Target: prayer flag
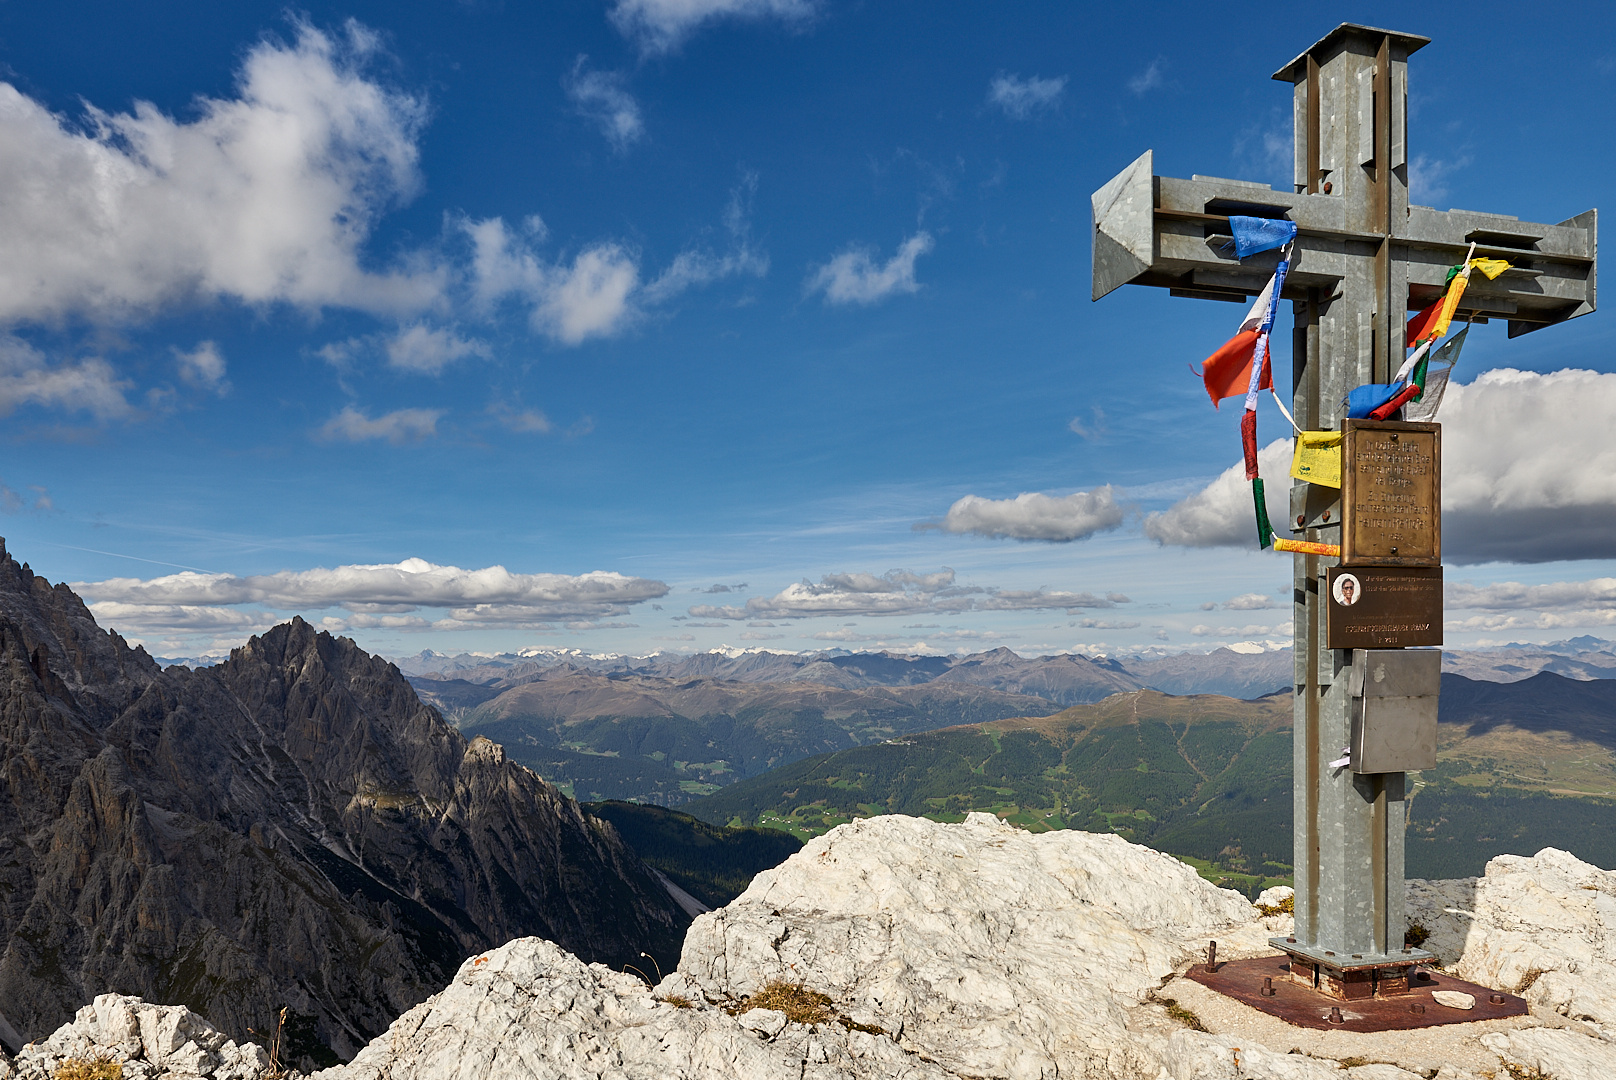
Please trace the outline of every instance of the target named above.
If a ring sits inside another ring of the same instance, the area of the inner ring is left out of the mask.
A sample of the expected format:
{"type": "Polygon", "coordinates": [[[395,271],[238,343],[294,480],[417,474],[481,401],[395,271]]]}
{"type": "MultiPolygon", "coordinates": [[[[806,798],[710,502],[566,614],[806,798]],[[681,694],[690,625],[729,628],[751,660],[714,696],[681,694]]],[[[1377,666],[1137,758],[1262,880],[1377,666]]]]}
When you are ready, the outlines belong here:
{"type": "Polygon", "coordinates": [[[1268,548],[1274,541],[1274,536],[1265,501],[1264,482],[1259,478],[1252,478],[1252,484],[1257,528],[1260,548],[1268,548]]]}
{"type": "Polygon", "coordinates": [[[1242,415],[1241,428],[1246,478],[1251,481],[1259,477],[1256,442],[1256,415],[1254,410],[1245,410],[1242,415]]]}
{"type": "Polygon", "coordinates": [[[1311,483],[1334,488],[1341,488],[1342,433],[1333,431],[1303,431],[1297,435],[1291,473],[1292,477],[1311,483]]]}
{"type": "Polygon", "coordinates": [[[1475,258],[1469,263],[1473,268],[1481,270],[1489,280],[1494,280],[1505,270],[1509,269],[1511,265],[1508,261],[1499,259],[1475,258]]]}
{"type": "MultiPolygon", "coordinates": [[[[1223,399],[1237,395],[1249,387],[1254,350],[1259,330],[1267,314],[1274,281],[1272,277],[1242,322],[1239,332],[1203,362],[1202,377],[1214,407],[1223,399]]],[[[1271,373],[1264,366],[1261,388],[1271,388],[1271,373]]]]}
{"type": "Polygon", "coordinates": [[[1404,388],[1399,382],[1386,384],[1364,384],[1350,391],[1345,400],[1346,416],[1355,419],[1365,419],[1375,410],[1396,396],[1404,388]]]}
{"type": "Polygon", "coordinates": [[[1340,557],[1341,549],[1339,545],[1300,541],[1276,537],[1272,543],[1274,551],[1319,555],[1329,557],[1340,557]]]}
{"type": "Polygon", "coordinates": [[[1422,310],[1408,321],[1405,337],[1405,348],[1412,348],[1422,339],[1431,336],[1429,332],[1440,314],[1444,300],[1439,300],[1422,310]]]}
{"type": "Polygon", "coordinates": [[[1404,419],[1415,422],[1432,422],[1435,418],[1452,371],[1457,362],[1469,329],[1467,325],[1431,356],[1429,369],[1424,385],[1424,391],[1417,400],[1404,407],[1404,419]]]}
{"type": "Polygon", "coordinates": [[[1242,216],[1230,216],[1229,220],[1237,258],[1243,260],[1251,255],[1283,246],[1293,240],[1297,234],[1297,223],[1288,220],[1242,216]]]}

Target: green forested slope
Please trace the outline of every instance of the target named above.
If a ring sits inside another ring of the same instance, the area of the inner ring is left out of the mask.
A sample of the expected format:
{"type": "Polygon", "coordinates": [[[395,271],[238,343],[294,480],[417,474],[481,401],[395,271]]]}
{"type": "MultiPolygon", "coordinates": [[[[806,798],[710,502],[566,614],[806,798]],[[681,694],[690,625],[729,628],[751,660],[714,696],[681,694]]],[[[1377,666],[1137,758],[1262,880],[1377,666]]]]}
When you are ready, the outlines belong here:
{"type": "MultiPolygon", "coordinates": [[[[709,822],[768,825],[807,838],[856,816],[901,812],[957,822],[967,811],[988,811],[1035,831],[1059,827],[1113,832],[1191,861],[1209,878],[1250,893],[1286,878],[1292,857],[1291,708],[1289,694],[1248,701],[1208,696],[1178,698],[1143,690],[1042,718],[957,727],[810,758],[725,788],[684,808],[709,822]]],[[[1561,847],[1601,866],[1616,866],[1616,801],[1598,796],[1609,788],[1616,728],[1600,688],[1562,687],[1549,675],[1543,685],[1502,692],[1490,686],[1474,691],[1444,679],[1444,721],[1438,769],[1411,775],[1406,873],[1413,878],[1478,875],[1489,857],[1502,853],[1532,854],[1546,846],[1561,847]],[[1565,707],[1554,713],[1541,705],[1545,694],[1556,695],[1565,707]]]]}

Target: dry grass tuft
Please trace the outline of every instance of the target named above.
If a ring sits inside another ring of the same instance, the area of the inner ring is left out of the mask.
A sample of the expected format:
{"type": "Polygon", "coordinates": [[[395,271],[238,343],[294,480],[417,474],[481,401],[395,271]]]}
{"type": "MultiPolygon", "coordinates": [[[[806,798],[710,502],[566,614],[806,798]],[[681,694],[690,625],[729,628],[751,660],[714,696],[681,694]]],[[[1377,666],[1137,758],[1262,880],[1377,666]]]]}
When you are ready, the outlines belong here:
{"type": "Polygon", "coordinates": [[[1259,911],[1266,916],[1272,916],[1282,914],[1294,914],[1294,896],[1284,898],[1278,905],[1263,904],[1257,905],[1259,911]]]}
{"type": "Polygon", "coordinates": [[[71,1058],[63,1060],[57,1067],[54,1073],[54,1080],[122,1080],[122,1063],[115,1059],[99,1057],[90,1059],[80,1058],[71,1058]]]}
{"type": "Polygon", "coordinates": [[[824,1023],[836,1015],[830,1007],[832,1002],[828,996],[809,989],[804,984],[773,981],[741,1003],[735,1012],[742,1013],[756,1009],[769,1009],[783,1012],[790,1022],[805,1024],[824,1023]]]}
{"type": "Polygon", "coordinates": [[[1420,948],[1430,936],[1429,929],[1419,922],[1409,922],[1405,934],[1405,947],[1420,948]]]}
{"type": "Polygon", "coordinates": [[[1208,1031],[1199,1017],[1191,1010],[1180,1005],[1176,999],[1168,997],[1156,997],[1156,1001],[1165,1007],[1168,1016],[1172,1019],[1195,1031],[1204,1032],[1208,1031]]]}
{"type": "Polygon", "coordinates": [[[681,1009],[689,1009],[694,1008],[694,1002],[686,996],[677,994],[669,994],[659,1000],[665,1003],[681,1009]]]}

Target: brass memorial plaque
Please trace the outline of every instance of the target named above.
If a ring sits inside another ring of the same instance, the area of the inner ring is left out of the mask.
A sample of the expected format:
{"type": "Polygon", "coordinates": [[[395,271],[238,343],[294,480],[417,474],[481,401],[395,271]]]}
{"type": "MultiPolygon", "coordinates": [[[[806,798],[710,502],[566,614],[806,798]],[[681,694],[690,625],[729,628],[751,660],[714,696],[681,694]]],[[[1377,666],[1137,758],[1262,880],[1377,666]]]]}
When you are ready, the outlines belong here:
{"type": "Polygon", "coordinates": [[[1441,564],[1440,495],[1440,424],[1429,423],[1381,422],[1343,419],[1342,564],[1350,566],[1390,566],[1435,567],[1441,564]]]}
{"type": "Polygon", "coordinates": [[[1442,645],[1442,567],[1356,567],[1339,566],[1327,568],[1326,646],[1331,649],[1383,648],[1434,646],[1442,645]]]}

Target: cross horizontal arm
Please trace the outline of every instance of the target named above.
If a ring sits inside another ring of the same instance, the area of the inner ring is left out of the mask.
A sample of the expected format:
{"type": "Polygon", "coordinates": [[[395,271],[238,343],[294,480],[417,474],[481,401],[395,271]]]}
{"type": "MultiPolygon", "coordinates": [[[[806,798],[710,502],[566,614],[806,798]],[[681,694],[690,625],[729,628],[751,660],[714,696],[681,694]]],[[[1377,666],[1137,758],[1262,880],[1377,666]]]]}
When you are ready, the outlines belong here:
{"type": "Polygon", "coordinates": [[[1476,275],[1458,310],[1467,317],[1497,315],[1531,326],[1555,323],[1594,310],[1597,216],[1594,210],[1556,225],[1523,222],[1507,215],[1411,206],[1392,235],[1349,228],[1345,200],[1331,195],[1281,192],[1263,184],[1199,176],[1187,180],[1152,175],[1149,151],[1094,195],[1094,299],[1128,283],[1162,286],[1184,295],[1240,301],[1261,292],[1280,256],[1274,251],[1239,262],[1232,253],[1230,215],[1282,218],[1297,222],[1299,232],[1285,295],[1298,299],[1310,288],[1328,288],[1348,276],[1358,260],[1373,259],[1389,241],[1392,258],[1406,267],[1410,306],[1419,307],[1441,295],[1451,266],[1463,260],[1472,243],[1478,256],[1509,260],[1512,268],[1494,281],[1476,275]]]}

